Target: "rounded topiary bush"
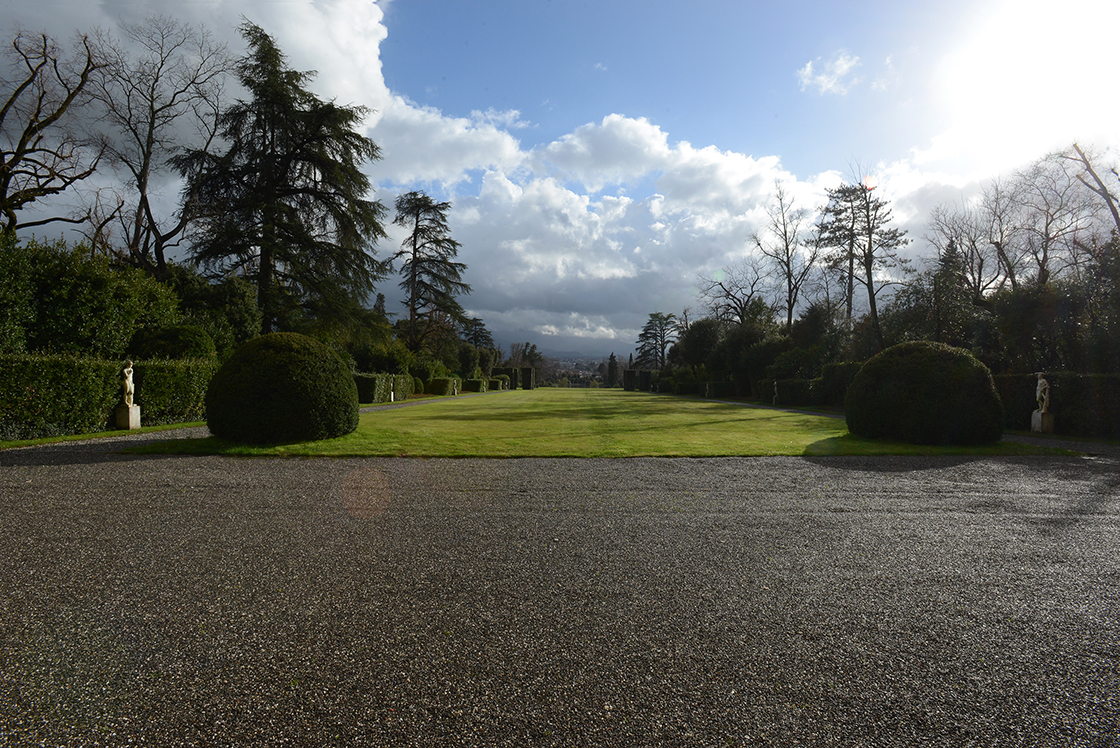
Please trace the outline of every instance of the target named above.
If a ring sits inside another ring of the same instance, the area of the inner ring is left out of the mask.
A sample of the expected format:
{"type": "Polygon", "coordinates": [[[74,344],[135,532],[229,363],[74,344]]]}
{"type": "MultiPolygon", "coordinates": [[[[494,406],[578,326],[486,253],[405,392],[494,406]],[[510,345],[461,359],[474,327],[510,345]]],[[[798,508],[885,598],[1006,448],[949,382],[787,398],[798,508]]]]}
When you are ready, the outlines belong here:
{"type": "Polygon", "coordinates": [[[212,378],[206,398],[207,424],[214,435],[235,441],[259,444],[315,440],[337,437],[354,431],[358,423],[358,393],[351,371],[338,355],[321,342],[297,333],[273,333],[250,340],[237,349],[212,378]]]}
{"type": "Polygon", "coordinates": [[[870,359],[859,371],[848,390],[845,403],[847,425],[850,432],[861,437],[888,439],[919,444],[979,444],[997,441],[1002,437],[1003,413],[1001,402],[989,370],[968,351],[939,343],[911,342],[891,347],[870,359]]]}

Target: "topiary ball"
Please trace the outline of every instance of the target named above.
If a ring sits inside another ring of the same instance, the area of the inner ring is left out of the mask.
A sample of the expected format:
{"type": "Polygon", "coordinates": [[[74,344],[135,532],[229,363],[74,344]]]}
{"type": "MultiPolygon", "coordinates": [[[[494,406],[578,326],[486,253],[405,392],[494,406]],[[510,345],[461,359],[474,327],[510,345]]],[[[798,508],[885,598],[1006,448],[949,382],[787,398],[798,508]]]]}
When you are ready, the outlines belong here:
{"type": "Polygon", "coordinates": [[[358,423],[358,394],[352,373],[346,363],[326,345],[312,338],[294,333],[273,333],[255,338],[240,346],[212,377],[206,397],[206,413],[209,429],[214,435],[234,441],[257,444],[318,440],[340,436],[354,431],[358,423]]]}
{"type": "Polygon", "coordinates": [[[845,401],[846,421],[850,432],[860,437],[886,439],[918,444],[974,445],[999,441],[1003,431],[1003,408],[989,370],[968,351],[939,343],[923,342],[908,342],[887,349],[870,359],[860,370],[848,390],[845,401]]]}

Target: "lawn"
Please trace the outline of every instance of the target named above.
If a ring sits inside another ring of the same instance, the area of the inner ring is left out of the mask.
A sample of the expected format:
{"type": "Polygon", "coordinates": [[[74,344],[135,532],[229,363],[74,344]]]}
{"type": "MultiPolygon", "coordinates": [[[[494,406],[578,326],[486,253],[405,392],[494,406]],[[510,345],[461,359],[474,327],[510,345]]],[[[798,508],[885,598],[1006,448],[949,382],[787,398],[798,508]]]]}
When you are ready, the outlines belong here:
{"type": "Polygon", "coordinates": [[[271,456],[538,457],[697,457],[786,455],[1044,454],[1061,452],[1007,442],[974,449],[925,447],[859,439],[848,434],[844,419],[712,401],[606,389],[542,389],[492,393],[483,396],[447,398],[362,414],[357,431],[332,440],[261,447],[235,445],[215,438],[178,440],[136,449],[145,452],[271,456]]]}

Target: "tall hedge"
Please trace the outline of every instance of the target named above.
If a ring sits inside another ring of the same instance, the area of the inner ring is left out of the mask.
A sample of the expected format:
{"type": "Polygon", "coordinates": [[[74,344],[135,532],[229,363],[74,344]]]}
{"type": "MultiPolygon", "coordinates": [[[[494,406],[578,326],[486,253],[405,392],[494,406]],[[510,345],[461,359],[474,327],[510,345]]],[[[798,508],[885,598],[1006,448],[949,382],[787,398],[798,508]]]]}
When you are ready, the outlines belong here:
{"type": "Polygon", "coordinates": [[[123,366],[121,362],[57,355],[0,355],[0,438],[7,440],[85,433],[106,430],[112,409],[121,397],[120,373],[123,366]]]}
{"type": "Polygon", "coordinates": [[[219,366],[215,357],[196,359],[139,361],[134,363],[135,403],[141,407],[141,424],[147,426],[161,425],[203,420],[205,416],[205,401],[209,383],[219,366]]]}
{"type": "MultiPolygon", "coordinates": [[[[0,439],[25,439],[113,430],[113,409],[121,400],[121,373],[123,362],[58,355],[0,355],[0,439]]],[[[175,361],[155,360],[134,362],[135,403],[141,407],[141,423],[146,426],[197,421],[203,418],[207,386],[218,365],[213,359],[175,361]]]]}
{"type": "Polygon", "coordinates": [[[407,374],[379,374],[355,373],[353,376],[357,387],[359,404],[367,404],[406,400],[413,393],[414,383],[414,378],[407,374]]]}
{"type": "MultiPolygon", "coordinates": [[[[1044,375],[1050,385],[1050,411],[1055,415],[1055,434],[1120,439],[1120,374],[1082,374],[1071,372],[1049,372],[1044,375]]],[[[1037,408],[1036,392],[1037,374],[998,375],[994,379],[1004,405],[1006,429],[1030,430],[1032,412],[1037,408]]]]}

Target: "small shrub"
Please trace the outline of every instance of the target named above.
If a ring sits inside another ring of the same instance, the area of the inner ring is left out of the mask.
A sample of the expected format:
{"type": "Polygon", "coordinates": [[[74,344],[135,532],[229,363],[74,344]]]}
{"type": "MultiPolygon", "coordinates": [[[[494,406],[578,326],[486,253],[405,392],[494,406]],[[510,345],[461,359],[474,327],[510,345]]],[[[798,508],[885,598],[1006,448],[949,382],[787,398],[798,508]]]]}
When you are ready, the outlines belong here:
{"type": "Polygon", "coordinates": [[[207,422],[213,434],[223,438],[246,443],[274,443],[332,438],[352,432],[358,424],[358,394],[353,375],[345,362],[323,343],[297,333],[273,333],[253,339],[241,346],[214,375],[206,399],[207,422]]]}
{"type": "Polygon", "coordinates": [[[851,433],[868,438],[881,438],[919,444],[979,444],[997,441],[1002,437],[1003,423],[1002,406],[991,375],[987,368],[966,350],[929,342],[908,342],[891,347],[875,356],[864,365],[848,390],[845,405],[847,424],[851,433]]]}

